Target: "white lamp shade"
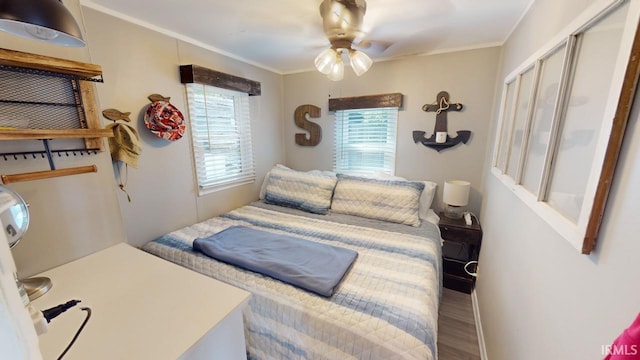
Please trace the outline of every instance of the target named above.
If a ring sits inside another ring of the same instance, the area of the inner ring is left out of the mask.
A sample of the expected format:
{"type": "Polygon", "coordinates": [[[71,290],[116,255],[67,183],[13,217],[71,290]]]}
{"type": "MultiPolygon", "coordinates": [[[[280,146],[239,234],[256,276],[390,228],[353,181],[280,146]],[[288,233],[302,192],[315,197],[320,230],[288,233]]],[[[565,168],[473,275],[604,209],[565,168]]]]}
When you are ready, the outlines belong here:
{"type": "Polygon", "coordinates": [[[444,182],[443,199],[443,203],[454,206],[466,206],[468,203],[469,194],[470,190],[470,182],[461,180],[449,180],[444,182]]]}
{"type": "Polygon", "coordinates": [[[371,58],[364,53],[360,51],[354,50],[352,48],[349,52],[351,66],[353,70],[357,76],[361,76],[363,74],[368,71],[372,64],[371,58]]]}
{"type": "Polygon", "coordinates": [[[330,73],[336,61],[338,53],[332,47],[323,51],[316,57],[315,61],[315,65],[318,71],[326,75],[330,73]]]}
{"type": "Polygon", "coordinates": [[[333,81],[339,81],[343,79],[344,75],[344,64],[341,58],[341,57],[338,56],[336,61],[328,75],[328,78],[333,81]]]}

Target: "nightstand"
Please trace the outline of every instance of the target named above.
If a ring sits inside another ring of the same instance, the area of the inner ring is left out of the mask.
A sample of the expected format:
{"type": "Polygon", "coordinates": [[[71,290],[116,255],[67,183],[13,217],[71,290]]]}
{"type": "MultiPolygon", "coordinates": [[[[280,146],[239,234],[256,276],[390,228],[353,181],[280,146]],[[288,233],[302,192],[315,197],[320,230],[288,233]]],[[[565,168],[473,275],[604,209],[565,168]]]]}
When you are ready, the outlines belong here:
{"type": "MultiPolygon", "coordinates": [[[[464,219],[453,219],[445,217],[443,213],[439,213],[440,218],[439,225],[441,235],[444,241],[442,250],[443,258],[443,286],[447,288],[467,293],[471,293],[475,284],[475,277],[469,274],[465,269],[465,265],[471,261],[477,261],[481,247],[482,235],[482,229],[475,216],[472,216],[472,225],[466,225],[464,219]]],[[[473,272],[476,268],[475,265],[470,264],[466,269],[473,272]]]]}

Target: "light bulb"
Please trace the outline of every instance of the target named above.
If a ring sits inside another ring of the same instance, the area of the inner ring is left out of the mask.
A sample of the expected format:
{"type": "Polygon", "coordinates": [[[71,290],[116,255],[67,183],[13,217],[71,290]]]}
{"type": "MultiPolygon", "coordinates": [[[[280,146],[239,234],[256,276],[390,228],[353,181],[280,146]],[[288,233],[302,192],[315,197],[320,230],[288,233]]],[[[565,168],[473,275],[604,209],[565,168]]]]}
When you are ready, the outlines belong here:
{"type": "Polygon", "coordinates": [[[30,24],[24,24],[25,28],[28,33],[37,39],[41,40],[48,41],[52,40],[58,37],[59,32],[48,28],[30,24]]]}
{"type": "Polygon", "coordinates": [[[372,64],[372,59],[363,52],[351,49],[349,52],[350,63],[353,70],[357,76],[361,76],[363,74],[368,71],[372,64]]]}
{"type": "Polygon", "coordinates": [[[327,76],[332,81],[339,81],[343,79],[344,75],[344,65],[340,52],[337,52],[336,60],[327,76]]]}
{"type": "Polygon", "coordinates": [[[336,61],[338,55],[335,49],[330,48],[323,51],[316,57],[315,61],[315,65],[318,71],[324,74],[329,74],[336,61]]]}

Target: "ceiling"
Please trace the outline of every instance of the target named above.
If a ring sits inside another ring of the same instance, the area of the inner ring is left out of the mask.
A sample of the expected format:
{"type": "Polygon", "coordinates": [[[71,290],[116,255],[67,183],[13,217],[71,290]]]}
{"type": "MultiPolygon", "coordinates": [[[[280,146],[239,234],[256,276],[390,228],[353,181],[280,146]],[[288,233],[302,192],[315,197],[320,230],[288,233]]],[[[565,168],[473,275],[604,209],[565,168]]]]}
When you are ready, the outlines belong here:
{"type": "MultiPolygon", "coordinates": [[[[322,0],[152,0],[79,0],[82,5],[138,24],[196,44],[257,66],[283,74],[313,69],[314,57],[330,45],[323,32],[319,6],[322,0]]],[[[364,39],[370,42],[371,46],[363,50],[375,61],[393,59],[411,55],[435,53],[491,46],[501,45],[534,0],[367,0],[367,8],[363,21],[364,39]]]]}

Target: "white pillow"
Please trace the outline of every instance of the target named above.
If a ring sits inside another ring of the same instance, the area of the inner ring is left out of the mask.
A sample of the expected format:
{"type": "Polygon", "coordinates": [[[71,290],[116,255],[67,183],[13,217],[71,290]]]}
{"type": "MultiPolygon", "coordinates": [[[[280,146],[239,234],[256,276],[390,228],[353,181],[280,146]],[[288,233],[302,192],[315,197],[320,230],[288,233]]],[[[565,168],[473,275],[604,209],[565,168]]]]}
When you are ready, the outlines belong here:
{"type": "Polygon", "coordinates": [[[431,213],[429,210],[431,209],[433,200],[437,189],[437,183],[430,181],[422,181],[425,186],[420,199],[420,208],[419,213],[421,219],[427,219],[431,217],[431,213]]]}
{"type": "Polygon", "coordinates": [[[272,170],[275,168],[285,169],[289,169],[290,171],[290,168],[280,164],[276,164],[271,170],[267,172],[262,183],[259,195],[259,199],[262,200],[264,199],[266,187],[272,170]]]}
{"type": "Polygon", "coordinates": [[[419,203],[424,184],[420,182],[415,182],[403,180],[385,180],[337,174],[338,181],[335,187],[331,210],[333,212],[359,216],[374,219],[415,226],[420,226],[419,209],[419,203]]]}
{"type": "MultiPolygon", "coordinates": [[[[431,209],[433,200],[437,189],[437,183],[432,181],[422,181],[425,186],[422,192],[420,199],[420,206],[419,213],[420,219],[426,220],[431,218],[431,213],[429,210],[431,209]]],[[[369,178],[387,180],[393,180],[410,181],[405,178],[391,175],[379,171],[373,174],[354,175],[369,178]]]]}
{"type": "Polygon", "coordinates": [[[331,201],[335,185],[337,180],[335,176],[330,176],[317,172],[303,172],[281,167],[275,167],[271,170],[266,183],[265,192],[263,200],[267,203],[290,207],[318,214],[326,214],[329,210],[331,206],[331,201]]]}

